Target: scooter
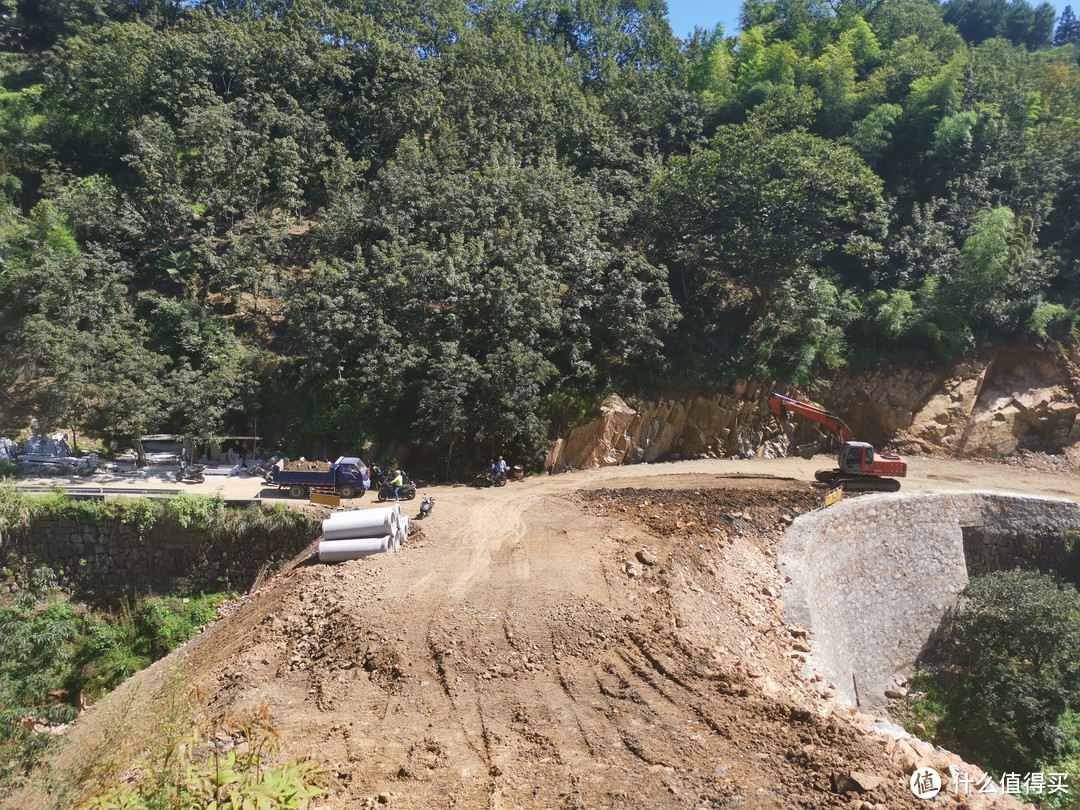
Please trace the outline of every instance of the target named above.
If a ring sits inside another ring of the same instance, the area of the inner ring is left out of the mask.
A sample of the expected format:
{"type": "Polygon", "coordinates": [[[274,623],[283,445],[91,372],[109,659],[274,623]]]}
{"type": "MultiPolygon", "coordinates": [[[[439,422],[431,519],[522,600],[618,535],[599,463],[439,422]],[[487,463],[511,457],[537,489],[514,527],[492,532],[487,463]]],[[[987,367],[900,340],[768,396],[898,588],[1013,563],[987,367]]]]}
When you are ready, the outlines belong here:
{"type": "Polygon", "coordinates": [[[469,485],[480,488],[501,487],[507,483],[507,477],[504,472],[494,469],[488,469],[478,474],[469,485]]]}
{"type": "MultiPolygon", "coordinates": [[[[413,500],[416,496],[416,484],[410,479],[404,478],[400,490],[400,500],[413,500]]],[[[395,499],[395,493],[397,488],[389,483],[384,483],[380,488],[377,495],[377,500],[381,502],[383,501],[395,499]]]]}
{"type": "Polygon", "coordinates": [[[202,483],[206,480],[203,472],[206,465],[201,464],[189,465],[182,459],[180,466],[174,479],[178,482],[202,483]]]}
{"type": "Polygon", "coordinates": [[[431,513],[435,500],[432,496],[426,496],[422,502],[417,519],[423,519],[431,513]]]}

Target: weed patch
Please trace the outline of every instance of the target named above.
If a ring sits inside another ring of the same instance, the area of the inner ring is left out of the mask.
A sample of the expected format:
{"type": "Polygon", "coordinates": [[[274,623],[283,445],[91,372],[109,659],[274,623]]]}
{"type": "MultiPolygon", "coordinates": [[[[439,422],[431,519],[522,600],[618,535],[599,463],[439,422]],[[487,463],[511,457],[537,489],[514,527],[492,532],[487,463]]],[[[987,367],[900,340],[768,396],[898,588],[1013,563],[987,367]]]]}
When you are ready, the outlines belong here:
{"type": "Polygon", "coordinates": [[[222,810],[241,810],[258,807],[305,808],[313,797],[324,794],[325,767],[308,761],[282,763],[277,760],[282,739],[271,723],[268,705],[263,704],[246,715],[196,721],[182,736],[176,725],[160,727],[161,735],[150,753],[133,772],[134,777],[100,787],[97,794],[78,805],[79,810],[125,810],[129,808],[212,807],[222,810]]]}
{"type": "Polygon", "coordinates": [[[124,599],[116,611],[95,611],[73,603],[56,591],[22,594],[12,606],[0,607],[0,797],[20,785],[59,739],[47,731],[47,727],[73,720],[82,704],[94,701],[146,666],[175,649],[215,617],[218,605],[232,594],[221,593],[188,597],[145,597],[132,604],[124,599]]]}

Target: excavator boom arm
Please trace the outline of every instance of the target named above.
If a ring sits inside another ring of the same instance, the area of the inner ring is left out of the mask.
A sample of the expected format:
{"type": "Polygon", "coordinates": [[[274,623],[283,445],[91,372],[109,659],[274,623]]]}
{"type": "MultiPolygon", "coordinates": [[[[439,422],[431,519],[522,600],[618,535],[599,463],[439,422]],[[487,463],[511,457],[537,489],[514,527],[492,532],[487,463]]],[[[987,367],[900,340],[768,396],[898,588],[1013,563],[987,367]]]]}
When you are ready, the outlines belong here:
{"type": "Polygon", "coordinates": [[[780,422],[784,429],[790,442],[793,431],[790,421],[790,414],[796,414],[827,427],[839,436],[842,441],[846,443],[854,440],[851,430],[840,417],[819,407],[776,393],[772,393],[769,398],[769,405],[770,409],[780,422]]]}

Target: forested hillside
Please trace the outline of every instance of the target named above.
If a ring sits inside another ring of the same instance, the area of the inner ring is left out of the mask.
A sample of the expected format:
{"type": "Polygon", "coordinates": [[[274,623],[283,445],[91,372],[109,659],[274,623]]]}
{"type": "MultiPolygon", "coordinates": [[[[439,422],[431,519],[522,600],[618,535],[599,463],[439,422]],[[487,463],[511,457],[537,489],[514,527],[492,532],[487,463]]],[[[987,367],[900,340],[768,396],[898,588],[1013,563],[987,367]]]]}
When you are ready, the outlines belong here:
{"type": "Polygon", "coordinates": [[[419,441],[443,453],[514,452],[530,456],[599,390],[703,382],[734,374],[809,381],[823,369],[884,356],[948,357],[982,340],[1069,334],[1080,315],[1080,28],[1071,10],[1000,0],[746,0],[738,37],[700,30],[689,42],[673,36],[662,0],[339,0],[48,0],[5,0],[0,108],[0,336],[5,412],[110,438],[164,430],[206,436],[273,419],[293,442],[328,434],[354,447],[366,439],[419,441]]]}

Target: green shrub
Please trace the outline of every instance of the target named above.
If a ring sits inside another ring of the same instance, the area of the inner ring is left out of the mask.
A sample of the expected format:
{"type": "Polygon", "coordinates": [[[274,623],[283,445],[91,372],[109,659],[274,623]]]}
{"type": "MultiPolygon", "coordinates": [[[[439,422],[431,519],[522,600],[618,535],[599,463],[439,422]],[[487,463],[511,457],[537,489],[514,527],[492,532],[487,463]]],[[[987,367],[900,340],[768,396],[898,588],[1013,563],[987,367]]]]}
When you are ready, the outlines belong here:
{"type": "Polygon", "coordinates": [[[40,515],[49,515],[66,518],[76,522],[85,523],[98,523],[106,516],[106,510],[104,502],[100,500],[86,500],[74,499],[67,496],[64,490],[59,489],[48,495],[35,497],[36,512],[40,515]]]}
{"type": "Polygon", "coordinates": [[[181,493],[166,501],[164,510],[167,515],[183,528],[187,528],[192,525],[201,530],[207,531],[224,521],[226,513],[225,503],[220,496],[207,496],[188,493],[181,493]]]}
{"type": "Polygon", "coordinates": [[[72,692],[82,693],[87,701],[94,701],[113,689],[133,674],[149,665],[153,661],[149,656],[140,654],[136,650],[136,638],[131,610],[125,602],[118,616],[108,618],[94,617],[89,620],[82,642],[74,657],[75,668],[70,677],[68,687],[72,692]]]}
{"type": "MultiPolygon", "coordinates": [[[[58,738],[50,733],[35,733],[20,722],[27,718],[38,723],[66,722],[77,716],[80,698],[93,701],[157,659],[172,651],[215,617],[218,605],[231,595],[222,593],[188,597],[146,597],[132,606],[125,599],[115,613],[96,614],[51,595],[51,602],[33,594],[22,594],[14,606],[0,608],[0,795],[17,786],[58,738]]],[[[55,573],[45,565],[35,571],[43,581],[55,573]]]]}
{"type": "Polygon", "coordinates": [[[51,590],[57,587],[57,572],[47,565],[38,565],[31,571],[30,578],[30,584],[32,591],[40,595],[46,594],[51,590]]]}
{"type": "Polygon", "coordinates": [[[163,501],[146,498],[120,499],[108,502],[93,500],[77,500],[70,498],[61,490],[42,496],[29,496],[14,487],[0,485],[0,539],[27,528],[34,519],[41,516],[63,517],[79,523],[96,523],[109,519],[117,519],[123,524],[136,527],[141,538],[146,539],[160,520],[169,520],[184,528],[194,527],[214,537],[230,536],[241,539],[261,533],[268,534],[284,531],[291,531],[317,536],[318,524],[294,509],[278,503],[269,511],[254,503],[243,509],[228,509],[220,497],[182,493],[163,501]]]}
{"type": "Polygon", "coordinates": [[[32,723],[58,723],[71,721],[78,711],[74,706],[59,700],[69,671],[72,653],[79,631],[79,618],[69,602],[58,602],[41,608],[32,600],[20,600],[18,606],[0,607],[0,797],[27,777],[39,760],[55,743],[55,735],[33,732],[32,723]]]}
{"type": "Polygon", "coordinates": [[[222,593],[187,599],[172,597],[150,597],[141,601],[136,609],[134,619],[136,634],[134,648],[140,653],[148,656],[153,660],[163,657],[193,636],[200,627],[210,622],[216,615],[217,606],[230,595],[222,593]]]}
{"type": "Polygon", "coordinates": [[[1059,304],[1053,304],[1043,303],[1036,307],[1029,319],[1027,325],[1028,331],[1036,336],[1044,339],[1048,338],[1052,327],[1059,326],[1058,331],[1064,332],[1067,337],[1074,338],[1077,333],[1077,324],[1080,319],[1080,312],[1072,310],[1059,304]]]}
{"type": "Polygon", "coordinates": [[[277,504],[269,511],[257,504],[252,504],[245,508],[226,511],[221,522],[211,527],[211,534],[218,537],[228,536],[240,541],[260,534],[271,535],[280,532],[295,532],[308,535],[312,539],[318,535],[321,526],[317,521],[313,521],[298,511],[282,504],[277,504]]]}
{"type": "Polygon", "coordinates": [[[564,388],[547,394],[541,401],[541,413],[549,425],[550,436],[555,437],[583,423],[591,416],[598,413],[600,398],[596,391],[572,391],[564,388]]]}
{"type": "Polygon", "coordinates": [[[281,745],[280,735],[270,723],[268,707],[264,704],[244,717],[197,722],[185,738],[166,733],[158,742],[159,752],[154,752],[134,770],[134,780],[100,787],[100,792],[79,805],[79,810],[149,810],[160,807],[211,808],[218,810],[245,810],[258,808],[296,810],[307,807],[311,799],[326,792],[320,784],[326,776],[326,768],[309,761],[279,763],[275,761],[281,745]],[[234,736],[240,737],[248,743],[243,749],[221,750],[219,741],[234,736]]]}
{"type": "Polygon", "coordinates": [[[38,510],[35,500],[28,496],[20,490],[10,485],[1,485],[0,490],[0,540],[13,534],[26,529],[30,524],[38,510]]]}
{"type": "Polygon", "coordinates": [[[150,533],[162,511],[162,505],[148,498],[137,498],[114,501],[113,507],[116,511],[117,516],[123,524],[134,526],[138,529],[140,539],[145,539],[150,533]]]}
{"type": "Polygon", "coordinates": [[[1070,710],[1080,710],[1080,597],[1075,588],[1044,575],[1020,570],[998,572],[972,580],[963,592],[954,619],[939,648],[950,674],[947,681],[948,732],[984,763],[999,770],[1031,770],[1035,763],[1056,760],[1067,754],[1068,737],[1062,722],[1070,710]]]}
{"type": "Polygon", "coordinates": [[[1039,769],[1045,773],[1067,773],[1066,783],[1070,786],[1068,792],[1051,794],[1041,797],[1041,806],[1053,810],[1080,810],[1080,747],[1080,712],[1068,711],[1062,717],[1060,725],[1067,739],[1064,756],[1058,761],[1041,765],[1039,769]]]}
{"type": "Polygon", "coordinates": [[[923,738],[934,739],[939,736],[939,727],[949,725],[948,712],[947,692],[944,686],[934,673],[924,670],[916,673],[910,678],[910,683],[912,696],[908,698],[902,712],[902,722],[906,730],[923,738]],[[922,730],[916,728],[916,724],[922,725],[922,730]]]}

